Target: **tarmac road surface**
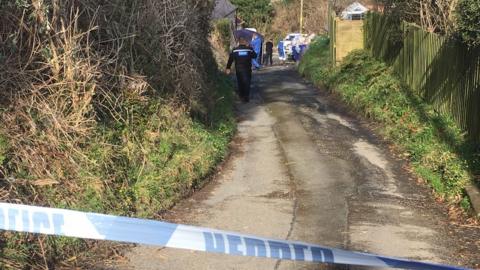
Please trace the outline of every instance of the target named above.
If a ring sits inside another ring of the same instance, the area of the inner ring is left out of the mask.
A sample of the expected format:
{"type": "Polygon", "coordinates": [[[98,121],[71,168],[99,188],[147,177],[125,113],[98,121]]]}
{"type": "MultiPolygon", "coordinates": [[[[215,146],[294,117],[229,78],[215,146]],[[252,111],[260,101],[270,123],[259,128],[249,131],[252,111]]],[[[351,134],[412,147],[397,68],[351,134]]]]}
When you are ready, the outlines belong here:
{"type": "MultiPolygon", "coordinates": [[[[398,257],[472,267],[480,262],[479,239],[480,232],[478,228],[459,227],[450,224],[443,208],[435,203],[429,190],[417,182],[403,168],[405,162],[395,159],[386,146],[369,130],[368,125],[351,113],[333,98],[304,81],[292,67],[277,66],[255,73],[255,87],[258,91],[250,104],[238,104],[239,126],[232,148],[232,154],[210,184],[190,198],[178,204],[166,217],[169,221],[244,233],[273,238],[295,240],[328,246],[398,257]]],[[[366,269],[357,267],[336,266],[241,257],[144,246],[137,246],[127,252],[128,262],[117,265],[115,269],[366,269]]]]}

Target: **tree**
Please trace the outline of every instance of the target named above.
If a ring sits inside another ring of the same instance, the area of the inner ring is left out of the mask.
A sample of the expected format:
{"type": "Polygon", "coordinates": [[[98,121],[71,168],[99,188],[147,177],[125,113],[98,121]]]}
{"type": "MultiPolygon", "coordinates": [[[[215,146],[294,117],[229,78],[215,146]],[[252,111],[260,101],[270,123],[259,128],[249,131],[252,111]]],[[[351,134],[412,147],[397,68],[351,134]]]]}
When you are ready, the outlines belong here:
{"type": "MultiPolygon", "coordinates": [[[[444,34],[452,34],[454,30],[454,18],[455,10],[458,0],[379,0],[378,2],[383,4],[385,7],[385,13],[389,15],[405,21],[415,23],[421,26],[426,30],[430,32],[434,32],[444,34]]],[[[473,2],[478,0],[472,0],[473,2]]]]}
{"type": "Polygon", "coordinates": [[[354,0],[330,0],[330,3],[334,11],[338,14],[340,14],[343,10],[354,2],[356,1],[354,0]]]}
{"type": "Polygon", "coordinates": [[[461,0],[458,5],[457,10],[457,30],[464,42],[471,46],[480,46],[480,29],[479,25],[480,19],[480,1],[476,0],[461,0]]]}
{"type": "Polygon", "coordinates": [[[239,15],[246,23],[250,27],[254,27],[260,29],[264,29],[266,25],[270,23],[272,19],[274,10],[271,4],[270,0],[232,0],[232,3],[237,6],[239,15]]]}

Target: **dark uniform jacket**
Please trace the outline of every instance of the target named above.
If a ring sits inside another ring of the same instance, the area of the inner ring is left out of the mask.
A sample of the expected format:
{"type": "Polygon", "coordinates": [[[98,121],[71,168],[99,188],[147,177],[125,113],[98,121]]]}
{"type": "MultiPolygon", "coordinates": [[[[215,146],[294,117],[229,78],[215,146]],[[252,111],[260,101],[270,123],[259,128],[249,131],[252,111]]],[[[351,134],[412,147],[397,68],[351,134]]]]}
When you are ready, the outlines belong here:
{"type": "Polygon", "coordinates": [[[233,49],[233,50],[230,54],[227,65],[227,69],[230,69],[233,62],[235,62],[236,71],[239,72],[251,72],[252,60],[253,59],[257,58],[257,54],[255,52],[252,47],[243,45],[241,45],[237,47],[233,49]]]}
{"type": "Polygon", "coordinates": [[[272,54],[273,52],[273,43],[269,41],[266,43],[266,53],[272,54]]]}

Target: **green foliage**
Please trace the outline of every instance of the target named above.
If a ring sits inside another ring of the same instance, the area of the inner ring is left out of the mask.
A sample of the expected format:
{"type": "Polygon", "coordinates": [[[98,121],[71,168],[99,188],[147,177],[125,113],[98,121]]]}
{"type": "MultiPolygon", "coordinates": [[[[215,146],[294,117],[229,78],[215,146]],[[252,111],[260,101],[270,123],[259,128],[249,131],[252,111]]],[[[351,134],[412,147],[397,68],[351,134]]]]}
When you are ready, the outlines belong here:
{"type": "MultiPolygon", "coordinates": [[[[122,124],[110,122],[99,125],[88,143],[84,145],[82,151],[88,161],[82,169],[77,180],[75,189],[71,190],[54,187],[38,188],[37,192],[43,196],[46,204],[56,207],[135,217],[154,218],[204,183],[208,176],[225,156],[228,150],[228,145],[235,130],[235,121],[233,115],[233,87],[228,78],[219,74],[212,84],[216,87],[212,92],[215,98],[214,110],[210,112],[214,122],[210,125],[192,119],[188,112],[159,99],[131,102],[128,121],[122,124]]],[[[31,254],[38,254],[38,243],[22,234],[9,233],[2,235],[5,242],[4,248],[0,251],[3,258],[11,264],[15,264],[18,269],[44,261],[31,254]]],[[[84,253],[89,250],[89,242],[77,239],[48,237],[45,244],[46,254],[52,263],[59,260],[58,256],[90,256],[84,253]]],[[[3,144],[0,140],[0,150],[3,144]]]]}
{"type": "Polygon", "coordinates": [[[461,200],[460,205],[465,211],[467,211],[471,210],[471,203],[468,197],[465,197],[461,200]]]}
{"type": "MultiPolygon", "coordinates": [[[[476,155],[474,145],[468,142],[462,131],[448,115],[440,114],[399,81],[389,66],[373,58],[366,51],[356,51],[351,53],[339,67],[332,69],[329,63],[329,49],[328,44],[316,41],[306,53],[300,65],[300,72],[311,79],[318,85],[323,85],[340,94],[343,100],[353,108],[374,121],[381,124],[381,133],[399,147],[410,160],[417,175],[428,181],[434,190],[439,194],[459,203],[465,186],[472,181],[472,175],[480,171],[478,152],[476,155]]],[[[462,199],[461,203],[464,208],[468,200],[462,199]]]]}
{"type": "Polygon", "coordinates": [[[94,136],[84,149],[89,161],[86,167],[82,168],[80,186],[81,192],[66,195],[65,190],[53,189],[46,193],[50,204],[69,208],[122,215],[132,215],[149,218],[155,217],[159,212],[167,209],[198,186],[226,154],[229,141],[235,130],[235,123],[232,110],[233,98],[233,85],[227,82],[228,78],[219,75],[214,84],[216,89],[212,92],[217,101],[211,114],[212,124],[208,125],[192,119],[186,111],[157,99],[152,99],[147,102],[139,101],[130,103],[129,120],[123,124],[107,123],[98,126],[94,136]]]}
{"type": "Polygon", "coordinates": [[[228,133],[234,131],[235,123],[234,114],[232,108],[234,101],[234,97],[233,93],[234,86],[230,78],[222,74],[217,76],[216,80],[214,95],[215,101],[215,106],[213,106],[214,109],[210,113],[211,117],[211,121],[210,126],[224,133],[225,136],[229,137],[234,134],[228,133]]]}
{"type": "Polygon", "coordinates": [[[364,29],[365,35],[365,46],[371,55],[384,61],[391,66],[403,83],[434,106],[436,110],[447,113],[454,118],[458,126],[462,127],[473,141],[480,142],[480,123],[477,118],[472,116],[480,114],[479,108],[480,96],[476,95],[477,87],[480,77],[479,68],[480,50],[469,47],[455,39],[428,32],[414,24],[402,23],[399,39],[394,38],[399,24],[388,16],[377,13],[370,13],[367,17],[364,29]]]}
{"type": "MultiPolygon", "coordinates": [[[[10,201],[120,215],[154,218],[201,184],[224,156],[235,127],[232,109],[232,85],[220,75],[208,41],[212,1],[192,0],[142,1],[55,1],[11,0],[0,0],[0,19],[2,27],[0,50],[0,63],[10,68],[0,70],[0,151],[0,188],[4,201],[10,201]]],[[[77,267],[75,257],[79,260],[94,252],[97,245],[89,241],[0,232],[0,269],[54,269],[56,264],[68,269],[77,267]]]]}
{"type": "Polygon", "coordinates": [[[457,30],[459,34],[464,41],[471,46],[480,46],[480,29],[479,25],[480,21],[480,1],[476,0],[460,0],[460,1],[457,7],[457,30]]]}
{"type": "Polygon", "coordinates": [[[310,46],[307,52],[307,56],[302,60],[299,66],[299,72],[302,74],[309,74],[309,76],[313,81],[318,82],[323,84],[328,81],[331,63],[330,53],[329,50],[325,50],[325,48],[329,48],[330,39],[326,36],[319,36],[310,46]]]}
{"type": "Polygon", "coordinates": [[[219,34],[222,44],[224,47],[226,52],[230,52],[230,43],[232,36],[231,25],[231,21],[228,19],[224,18],[224,19],[217,20],[215,23],[215,27],[217,31],[219,34]]]}
{"type": "Polygon", "coordinates": [[[262,26],[271,22],[274,9],[272,5],[270,0],[232,0],[232,3],[237,6],[240,18],[242,18],[246,23],[248,27],[252,27],[259,28],[262,26]]]}
{"type": "Polygon", "coordinates": [[[6,158],[6,156],[8,152],[8,144],[7,140],[4,135],[3,136],[0,132],[0,169],[6,158]]]}
{"type": "Polygon", "coordinates": [[[409,0],[379,0],[378,2],[385,7],[385,13],[390,17],[394,18],[400,22],[403,20],[408,21],[406,22],[416,23],[420,25],[420,21],[418,9],[420,8],[420,5],[409,0]]]}
{"type": "Polygon", "coordinates": [[[31,5],[28,0],[13,0],[15,1],[9,0],[0,0],[0,8],[1,6],[6,7],[12,7],[25,8],[29,8],[31,5]]]}

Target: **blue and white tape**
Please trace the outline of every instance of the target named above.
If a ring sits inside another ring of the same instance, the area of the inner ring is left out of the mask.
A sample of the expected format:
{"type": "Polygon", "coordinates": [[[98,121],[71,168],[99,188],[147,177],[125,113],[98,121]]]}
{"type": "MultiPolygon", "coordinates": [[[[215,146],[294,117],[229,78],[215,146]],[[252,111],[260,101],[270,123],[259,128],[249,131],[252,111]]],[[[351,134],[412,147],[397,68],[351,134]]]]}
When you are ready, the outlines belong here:
{"type": "Polygon", "coordinates": [[[141,219],[91,213],[60,209],[39,207],[15,204],[0,203],[0,229],[14,231],[90,239],[115,241],[159,246],[242,256],[248,256],[334,264],[428,270],[453,269],[465,269],[457,267],[413,261],[402,259],[348,251],[299,242],[271,239],[205,228],[141,219]]]}

